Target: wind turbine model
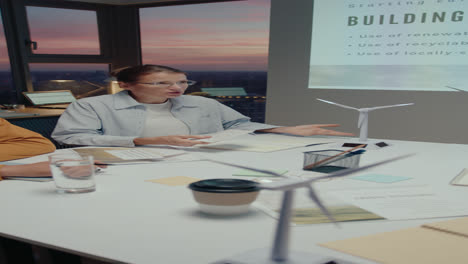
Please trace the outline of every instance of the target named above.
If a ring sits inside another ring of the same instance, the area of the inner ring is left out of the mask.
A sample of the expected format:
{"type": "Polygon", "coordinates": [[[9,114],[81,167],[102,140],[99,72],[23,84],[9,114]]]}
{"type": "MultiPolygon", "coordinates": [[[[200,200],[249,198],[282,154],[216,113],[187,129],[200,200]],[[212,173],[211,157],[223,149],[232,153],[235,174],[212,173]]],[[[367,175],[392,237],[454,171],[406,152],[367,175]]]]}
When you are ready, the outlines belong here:
{"type": "MultiPolygon", "coordinates": [[[[289,255],[289,230],[294,192],[296,188],[304,187],[308,188],[310,198],[316,203],[319,208],[335,225],[336,221],[319,198],[312,186],[313,182],[320,180],[347,176],[350,174],[361,171],[411,156],[413,154],[407,154],[368,165],[356,168],[346,169],[324,176],[307,179],[288,178],[280,181],[260,184],[260,189],[269,190],[279,190],[284,192],[280,212],[280,216],[276,227],[276,231],[273,246],[270,252],[270,257],[268,258],[268,253],[263,250],[254,250],[243,255],[237,256],[237,259],[231,259],[214,262],[217,264],[235,263],[270,264],[280,263],[281,264],[300,264],[305,263],[309,264],[318,263],[326,263],[351,264],[352,262],[340,260],[333,260],[328,257],[302,252],[293,252],[290,260],[289,255]]],[[[272,171],[259,169],[210,159],[206,159],[209,161],[239,168],[251,170],[284,178],[285,176],[272,171]]]]}
{"type": "Polygon", "coordinates": [[[369,112],[374,110],[387,108],[398,107],[403,106],[412,105],[415,103],[400,104],[384,106],[380,106],[368,108],[358,108],[352,107],[321,99],[317,98],[317,100],[327,103],[339,106],[339,107],[356,110],[359,112],[358,127],[359,129],[360,127],[360,133],[359,142],[363,142],[367,141],[368,137],[368,116],[369,112]]]}

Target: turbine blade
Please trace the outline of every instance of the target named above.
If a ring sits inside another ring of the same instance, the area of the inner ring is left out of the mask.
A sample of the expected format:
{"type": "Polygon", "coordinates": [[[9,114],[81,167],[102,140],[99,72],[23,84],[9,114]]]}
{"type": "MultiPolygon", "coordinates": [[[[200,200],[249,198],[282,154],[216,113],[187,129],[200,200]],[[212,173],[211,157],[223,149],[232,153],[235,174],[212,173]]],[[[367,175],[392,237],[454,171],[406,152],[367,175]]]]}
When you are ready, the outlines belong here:
{"type": "Polygon", "coordinates": [[[314,189],[313,189],[311,185],[306,186],[309,190],[309,195],[310,197],[316,204],[325,216],[327,216],[328,219],[336,225],[338,225],[336,220],[326,207],[321,201],[314,189]]]}
{"type": "Polygon", "coordinates": [[[355,110],[359,110],[360,109],[349,106],[341,104],[340,104],[333,102],[317,98],[317,100],[330,104],[336,105],[341,107],[355,110]]]}
{"type": "Polygon", "coordinates": [[[306,186],[313,182],[324,179],[336,178],[341,177],[347,176],[350,174],[365,170],[388,163],[392,162],[409,157],[415,154],[406,154],[367,165],[356,168],[344,169],[331,174],[311,179],[305,179],[289,178],[273,171],[260,169],[226,162],[209,159],[204,158],[204,160],[225,165],[229,166],[234,167],[256,171],[262,173],[268,174],[273,176],[282,177],[286,179],[280,181],[268,183],[264,183],[260,184],[260,188],[270,190],[288,190],[306,186]]]}
{"type": "Polygon", "coordinates": [[[299,179],[289,178],[280,181],[268,183],[263,183],[259,186],[263,189],[274,190],[287,190],[305,186],[311,183],[319,180],[326,179],[342,177],[347,176],[354,173],[366,170],[371,168],[402,159],[407,158],[415,154],[406,154],[374,163],[356,168],[344,169],[328,175],[312,178],[314,179],[299,179]]]}
{"type": "Polygon", "coordinates": [[[233,167],[235,167],[250,170],[262,173],[267,174],[274,176],[281,177],[285,177],[285,176],[280,174],[273,171],[260,169],[247,166],[240,165],[226,162],[209,159],[203,159],[212,162],[221,164],[233,167]]]}
{"type": "Polygon", "coordinates": [[[380,106],[368,108],[370,112],[371,111],[374,110],[387,108],[398,107],[412,105],[415,103],[407,103],[405,104],[398,104],[394,105],[380,106]]]}

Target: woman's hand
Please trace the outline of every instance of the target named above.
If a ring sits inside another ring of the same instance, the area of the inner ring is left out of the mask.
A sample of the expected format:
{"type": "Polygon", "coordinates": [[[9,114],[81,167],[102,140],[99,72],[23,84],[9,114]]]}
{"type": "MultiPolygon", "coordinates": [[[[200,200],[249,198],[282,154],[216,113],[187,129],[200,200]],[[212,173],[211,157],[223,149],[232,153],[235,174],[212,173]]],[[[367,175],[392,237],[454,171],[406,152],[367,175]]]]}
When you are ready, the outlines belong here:
{"type": "Polygon", "coordinates": [[[42,177],[51,176],[51,173],[48,160],[43,162],[39,162],[30,164],[12,165],[6,165],[0,168],[1,172],[0,171],[0,175],[7,177],[10,176],[33,177],[42,177]]]}
{"type": "Polygon", "coordinates": [[[303,125],[287,127],[280,127],[268,129],[259,130],[260,132],[275,133],[285,133],[294,135],[305,136],[320,135],[343,136],[355,136],[351,133],[342,132],[326,129],[323,127],[338,127],[338,124],[311,124],[309,125],[303,125]]]}
{"type": "MultiPolygon", "coordinates": [[[[6,165],[0,168],[0,175],[7,177],[44,177],[53,176],[50,170],[49,161],[43,161],[45,162],[40,162],[28,164],[14,165],[6,165]]],[[[102,164],[98,161],[96,161],[95,169],[100,168],[106,168],[106,166],[102,164]]]]}
{"type": "Polygon", "coordinates": [[[204,139],[212,137],[210,136],[188,135],[173,135],[171,136],[150,137],[148,138],[135,138],[134,140],[134,144],[137,145],[146,145],[151,144],[164,145],[187,146],[193,146],[199,144],[208,144],[208,142],[201,141],[196,139],[204,139]]]}

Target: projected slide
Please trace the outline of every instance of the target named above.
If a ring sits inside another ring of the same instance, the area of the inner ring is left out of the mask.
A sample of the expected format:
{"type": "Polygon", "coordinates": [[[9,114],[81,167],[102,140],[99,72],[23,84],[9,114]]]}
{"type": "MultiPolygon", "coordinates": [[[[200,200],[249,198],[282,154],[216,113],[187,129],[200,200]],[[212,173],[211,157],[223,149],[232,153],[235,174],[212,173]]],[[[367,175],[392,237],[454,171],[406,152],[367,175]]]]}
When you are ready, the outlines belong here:
{"type": "Polygon", "coordinates": [[[309,88],[336,89],[407,90],[432,91],[455,91],[459,89],[468,91],[468,0],[432,0],[418,1],[404,0],[398,1],[355,0],[351,1],[335,0],[314,0],[309,83],[309,88]]]}

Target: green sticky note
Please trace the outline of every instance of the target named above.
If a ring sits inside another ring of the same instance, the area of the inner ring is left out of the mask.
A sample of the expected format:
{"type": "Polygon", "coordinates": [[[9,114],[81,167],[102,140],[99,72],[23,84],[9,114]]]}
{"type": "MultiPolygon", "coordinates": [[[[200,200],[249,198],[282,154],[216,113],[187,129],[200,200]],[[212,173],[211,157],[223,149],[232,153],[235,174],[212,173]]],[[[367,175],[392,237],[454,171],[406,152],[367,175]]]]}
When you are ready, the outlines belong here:
{"type": "Polygon", "coordinates": [[[375,174],[366,174],[368,175],[364,175],[351,177],[352,179],[368,181],[380,183],[390,183],[397,182],[405,180],[411,179],[410,177],[396,176],[389,175],[375,174]]]}
{"type": "MultiPolygon", "coordinates": [[[[275,176],[265,173],[249,170],[245,169],[247,170],[240,170],[234,173],[233,172],[233,176],[242,176],[259,177],[275,177],[275,176]]],[[[285,170],[272,170],[272,171],[281,175],[283,175],[289,171],[285,170]]]]}

